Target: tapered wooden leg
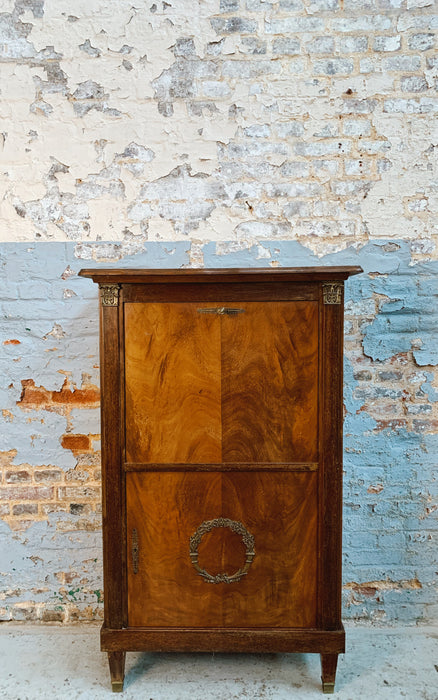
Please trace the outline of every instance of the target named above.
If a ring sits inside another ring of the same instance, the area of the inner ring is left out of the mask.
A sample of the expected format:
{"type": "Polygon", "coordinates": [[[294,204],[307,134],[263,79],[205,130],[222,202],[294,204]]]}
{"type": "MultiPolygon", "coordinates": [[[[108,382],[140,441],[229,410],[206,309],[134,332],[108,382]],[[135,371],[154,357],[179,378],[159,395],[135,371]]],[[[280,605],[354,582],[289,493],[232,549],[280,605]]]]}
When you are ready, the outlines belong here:
{"type": "Polygon", "coordinates": [[[321,654],[321,668],[322,674],[321,676],[323,693],[329,694],[330,693],[334,693],[335,681],[337,664],[338,658],[338,654],[321,654]]]}
{"type": "Polygon", "coordinates": [[[116,651],[114,652],[108,652],[108,657],[110,670],[112,690],[114,692],[123,692],[124,678],[125,661],[126,651],[116,651]]]}

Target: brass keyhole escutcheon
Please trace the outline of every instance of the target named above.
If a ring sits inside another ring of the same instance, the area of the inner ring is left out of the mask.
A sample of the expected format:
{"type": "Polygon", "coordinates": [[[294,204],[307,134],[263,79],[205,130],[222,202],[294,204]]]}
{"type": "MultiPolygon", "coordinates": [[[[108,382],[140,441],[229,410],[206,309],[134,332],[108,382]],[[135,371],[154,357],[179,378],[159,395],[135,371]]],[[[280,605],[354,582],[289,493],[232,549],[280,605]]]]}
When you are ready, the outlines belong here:
{"type": "Polygon", "coordinates": [[[241,522],[225,518],[219,518],[209,521],[204,521],[190,538],[190,557],[192,564],[198,573],[206,582],[215,584],[222,583],[232,583],[240,581],[242,577],[247,574],[255,555],[254,537],[248,531],[241,522]],[[198,561],[198,548],[204,535],[214,529],[214,528],[227,527],[237,534],[241,535],[246,551],[246,556],[244,566],[240,568],[233,574],[221,573],[213,575],[200,567],[198,561]]]}

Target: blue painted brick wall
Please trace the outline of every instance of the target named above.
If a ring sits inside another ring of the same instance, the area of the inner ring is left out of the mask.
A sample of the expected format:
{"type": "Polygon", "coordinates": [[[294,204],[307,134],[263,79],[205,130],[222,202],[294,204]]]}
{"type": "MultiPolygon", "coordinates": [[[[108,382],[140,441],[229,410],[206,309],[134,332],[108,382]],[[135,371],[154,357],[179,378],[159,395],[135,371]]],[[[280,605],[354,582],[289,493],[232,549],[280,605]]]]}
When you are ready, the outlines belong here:
{"type": "MultiPolygon", "coordinates": [[[[118,261],[114,244],[37,243],[33,244],[8,243],[0,245],[0,448],[1,460],[0,505],[0,560],[3,564],[1,618],[58,620],[95,619],[102,615],[100,526],[99,405],[79,401],[98,384],[98,310],[96,286],[76,274],[82,266],[180,267],[188,264],[188,246],[184,242],[171,244],[148,243],[141,252],[118,261]],[[89,439],[89,450],[75,451],[62,446],[66,436],[89,439]],[[78,404],[69,406],[71,396],[78,404]]],[[[437,350],[435,316],[438,292],[438,263],[412,264],[408,243],[380,241],[320,258],[296,242],[264,242],[270,257],[259,258],[257,246],[232,252],[225,245],[204,244],[202,252],[207,267],[267,266],[272,262],[285,266],[324,264],[361,264],[365,273],[348,281],[346,288],[344,475],[344,616],[380,622],[433,620],[436,610],[436,480],[438,445],[437,387],[434,371],[437,350]]]]}

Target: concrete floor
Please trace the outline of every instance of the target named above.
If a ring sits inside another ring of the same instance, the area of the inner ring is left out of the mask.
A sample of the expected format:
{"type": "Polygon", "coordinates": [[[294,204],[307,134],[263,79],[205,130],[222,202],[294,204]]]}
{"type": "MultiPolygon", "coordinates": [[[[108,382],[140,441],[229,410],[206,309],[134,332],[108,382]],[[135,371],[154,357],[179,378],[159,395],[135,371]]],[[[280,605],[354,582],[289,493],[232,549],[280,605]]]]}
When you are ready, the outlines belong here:
{"type": "MultiPolygon", "coordinates": [[[[319,657],[313,654],[267,655],[187,654],[154,654],[128,653],[124,695],[111,694],[106,654],[99,653],[99,628],[94,625],[68,627],[17,625],[3,622],[0,626],[0,698],[7,700],[93,700],[122,698],[126,700],[276,700],[306,699],[321,700],[325,696],[321,693],[319,657]]],[[[438,700],[438,628],[417,627],[384,629],[347,625],[347,653],[339,658],[335,699],[340,700],[396,700],[400,698],[438,700]]]]}

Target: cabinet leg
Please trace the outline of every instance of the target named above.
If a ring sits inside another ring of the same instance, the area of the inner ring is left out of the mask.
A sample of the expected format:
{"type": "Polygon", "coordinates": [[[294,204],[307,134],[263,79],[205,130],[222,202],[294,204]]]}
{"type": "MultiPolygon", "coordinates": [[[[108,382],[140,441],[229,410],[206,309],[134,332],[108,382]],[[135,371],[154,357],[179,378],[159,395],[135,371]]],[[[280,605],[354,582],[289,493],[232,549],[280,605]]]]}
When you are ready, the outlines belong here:
{"type": "Polygon", "coordinates": [[[115,651],[113,652],[108,652],[108,658],[110,670],[112,691],[115,692],[123,692],[124,678],[125,661],[126,651],[115,651]]]}
{"type": "Polygon", "coordinates": [[[321,654],[321,668],[322,674],[321,676],[323,693],[327,694],[334,693],[336,671],[338,658],[338,654],[321,654]]]}

